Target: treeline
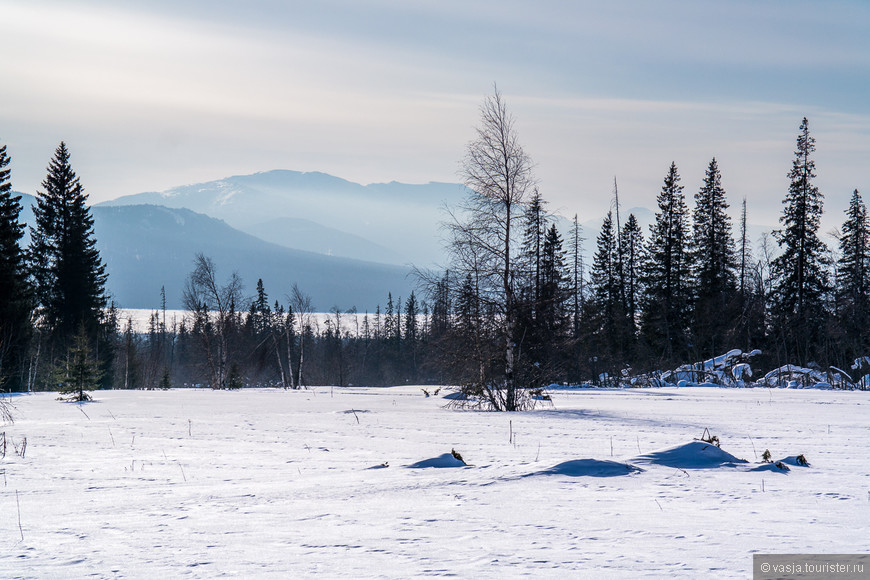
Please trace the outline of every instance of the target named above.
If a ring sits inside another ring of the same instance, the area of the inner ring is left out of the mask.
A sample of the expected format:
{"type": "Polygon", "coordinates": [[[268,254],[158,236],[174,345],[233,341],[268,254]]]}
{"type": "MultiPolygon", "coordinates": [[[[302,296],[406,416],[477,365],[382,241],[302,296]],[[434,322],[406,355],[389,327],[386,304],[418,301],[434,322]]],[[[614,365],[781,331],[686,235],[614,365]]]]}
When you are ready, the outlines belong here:
{"type": "Polygon", "coordinates": [[[165,307],[155,310],[146,330],[122,319],[105,294],[106,272],[95,247],[91,217],[64,143],[58,146],[38,195],[30,247],[21,248],[20,199],[11,195],[9,158],[0,147],[0,375],[3,390],[63,390],[80,399],[92,388],[154,388],[195,385],[224,389],[258,384],[296,388],[307,385],[461,384],[495,409],[522,409],[531,389],[553,382],[612,384],[617,378],[673,368],[684,363],[708,359],[734,348],[764,351],[755,364],[772,369],[787,363],[847,368],[854,359],[870,353],[870,228],[860,192],[854,191],[833,252],[818,237],[824,197],[815,185],[814,144],[806,119],[801,123],[780,228],[756,250],[747,236],[747,202],[743,198],[739,224],[733,225],[718,163],[712,158],[690,209],[675,162],[666,169],[653,225],[644,233],[634,215],[622,216],[614,180],[612,211],[604,219],[590,263],[584,255],[577,215],[569,232],[559,232],[532,175],[532,163],[521,147],[502,96],[497,91],[481,106],[481,124],[463,159],[463,176],[470,193],[464,207],[452,208],[448,267],[440,272],[418,271],[419,291],[404,298],[386,295],[383,309],[314,314],[310,297],[297,287],[271,290],[280,299],[272,299],[260,280],[251,298],[235,273],[222,280],[208,256],[197,255],[183,295],[187,316],[167,321],[165,307]]]}
{"type": "Polygon", "coordinates": [[[713,358],[734,348],[764,351],[754,364],[769,369],[792,363],[817,368],[833,365],[847,369],[859,357],[870,354],[870,226],[865,205],[857,189],[852,195],[839,236],[838,252],[831,251],[818,237],[824,198],[815,183],[814,143],[806,117],[801,122],[779,229],[754,253],[747,235],[747,205],[744,197],[735,236],[717,159],[711,159],[690,211],[675,162],[667,170],[659,193],[654,223],[645,235],[634,215],[622,216],[615,181],[612,207],[601,227],[591,265],[584,265],[577,217],[565,241],[543,209],[544,205],[501,95],[497,92],[483,104],[478,138],[470,143],[463,164],[466,185],[473,191],[466,207],[455,213],[452,225],[451,268],[439,283],[430,279],[430,287],[448,310],[449,327],[443,336],[432,336],[455,363],[453,377],[472,382],[494,408],[522,408],[519,389],[551,382],[614,384],[619,379],[713,358]]]}

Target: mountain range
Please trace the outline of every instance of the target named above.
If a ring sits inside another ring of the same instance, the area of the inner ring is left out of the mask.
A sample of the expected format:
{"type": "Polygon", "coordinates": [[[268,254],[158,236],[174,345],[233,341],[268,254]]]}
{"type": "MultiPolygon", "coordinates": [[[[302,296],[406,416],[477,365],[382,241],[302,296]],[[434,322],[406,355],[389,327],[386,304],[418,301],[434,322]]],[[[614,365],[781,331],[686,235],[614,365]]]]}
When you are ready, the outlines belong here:
{"type": "MultiPolygon", "coordinates": [[[[97,245],[109,273],[108,290],[120,308],[153,308],[160,304],[161,287],[166,289],[167,308],[181,308],[183,289],[197,252],[214,259],[220,279],[238,271],[251,295],[260,277],[271,300],[286,303],[286,296],[294,283],[311,296],[316,309],[325,311],[335,307],[369,312],[386,303],[388,291],[396,298],[408,296],[415,286],[411,265],[426,268],[446,264],[440,225],[449,217],[444,207],[456,207],[468,193],[460,184],[434,183],[415,185],[396,183],[362,185],[323,173],[277,170],[126,196],[92,206],[97,245]]],[[[602,217],[580,223],[587,271],[591,265],[602,217]]],[[[646,208],[630,208],[621,212],[623,224],[630,212],[635,214],[646,236],[655,214],[646,208]]],[[[22,193],[23,220],[32,226],[34,197],[22,193]]],[[[556,215],[555,222],[567,245],[571,221],[556,215]]],[[[769,228],[751,226],[750,233],[753,240],[769,228]]]]}
{"type": "Polygon", "coordinates": [[[439,226],[446,216],[442,209],[446,205],[454,205],[466,196],[466,189],[458,184],[434,183],[411,185],[396,182],[362,185],[323,173],[276,170],[249,175],[235,176],[209,182],[173,188],[162,192],[149,192],[125,196],[98,205],[107,206],[151,204],[174,208],[184,208],[223,220],[232,227],[280,245],[327,254],[401,265],[413,264],[424,266],[443,261],[439,226]]]}
{"type": "MultiPolygon", "coordinates": [[[[235,270],[242,277],[248,294],[253,294],[258,279],[262,279],[270,300],[286,304],[286,296],[294,283],[311,296],[314,308],[325,311],[333,307],[374,311],[377,305],[386,303],[387,293],[407,297],[415,286],[408,267],[350,259],[283,247],[235,229],[222,221],[187,209],[142,204],[125,206],[93,205],[94,230],[98,248],[109,273],[107,289],[117,306],[125,308],[155,308],[160,304],[161,288],[165,289],[168,309],[182,308],[183,289],[197,253],[202,253],[213,259],[217,268],[218,282],[223,283],[235,270]]],[[[22,218],[29,226],[34,224],[31,206],[36,201],[33,196],[21,193],[23,209],[22,218]]]]}

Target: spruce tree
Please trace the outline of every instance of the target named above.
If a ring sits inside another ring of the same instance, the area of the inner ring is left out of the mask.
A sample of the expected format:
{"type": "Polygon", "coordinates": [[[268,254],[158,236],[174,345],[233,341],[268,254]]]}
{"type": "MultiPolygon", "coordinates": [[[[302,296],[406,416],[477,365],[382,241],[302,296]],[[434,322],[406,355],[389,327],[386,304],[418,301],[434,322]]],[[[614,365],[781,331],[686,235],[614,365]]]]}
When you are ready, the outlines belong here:
{"type": "Polygon", "coordinates": [[[708,165],[703,185],[695,196],[695,206],[693,214],[693,230],[691,255],[693,266],[695,299],[693,328],[696,336],[696,349],[701,357],[710,357],[722,354],[717,351],[727,347],[725,335],[734,317],[735,295],[737,284],[735,271],[737,267],[734,242],[731,232],[731,220],[727,212],[728,207],[717,162],[715,156],[708,165]]]}
{"type": "Polygon", "coordinates": [[[98,389],[103,374],[98,361],[93,357],[87,334],[83,327],[72,337],[72,343],[64,357],[54,370],[57,387],[62,399],[75,402],[83,402],[91,399],[87,391],[98,389]]]}
{"type": "Polygon", "coordinates": [[[602,317],[601,326],[605,328],[612,327],[616,309],[619,301],[617,262],[617,242],[613,227],[612,212],[608,212],[602,224],[601,230],[597,238],[597,249],[593,259],[591,279],[597,310],[602,317]]]}
{"type": "Polygon", "coordinates": [[[256,290],[257,294],[251,305],[250,311],[254,326],[255,331],[260,335],[265,334],[271,325],[271,309],[268,302],[268,295],[265,291],[262,279],[258,279],[256,290]]]}
{"type": "Polygon", "coordinates": [[[855,189],[846,212],[847,218],[843,224],[839,241],[840,251],[837,272],[837,307],[840,326],[845,335],[850,358],[864,355],[870,341],[867,337],[867,330],[870,325],[870,222],[867,215],[867,208],[859,192],[855,189]]]}
{"type": "Polygon", "coordinates": [[[21,196],[12,196],[9,165],[10,161],[5,144],[0,149],[0,389],[16,391],[23,389],[26,383],[24,379],[24,365],[27,343],[30,336],[30,315],[31,309],[29,288],[27,277],[25,256],[20,244],[24,231],[24,226],[19,221],[22,208],[20,204],[21,196]]]}
{"type": "Polygon", "coordinates": [[[687,356],[689,319],[691,302],[690,272],[689,268],[687,211],[676,165],[672,162],[657,200],[659,210],[651,230],[647,253],[648,257],[642,278],[644,288],[642,322],[642,331],[654,356],[666,364],[678,362],[687,356]]]}
{"type": "Polygon", "coordinates": [[[641,287],[640,279],[644,264],[643,232],[633,212],[628,218],[620,234],[623,257],[622,262],[623,280],[627,320],[633,333],[635,332],[639,310],[641,287]]]}
{"type": "Polygon", "coordinates": [[[782,252],[772,263],[772,276],[773,280],[771,312],[778,345],[785,362],[809,363],[817,356],[827,316],[825,300],[830,287],[826,268],[829,262],[826,254],[827,248],[817,235],[823,210],[823,196],[813,181],[815,177],[815,163],[811,156],[815,149],[815,141],[809,132],[807,119],[803,118],[799,131],[793,166],[788,175],[790,181],[789,192],[784,201],[785,207],[780,218],[783,228],[773,232],[782,252]]]}
{"type": "Polygon", "coordinates": [[[544,239],[549,221],[545,208],[546,203],[536,187],[525,211],[525,227],[521,260],[525,274],[528,278],[527,285],[530,289],[530,299],[535,302],[539,299],[541,284],[541,263],[544,239]]]}
{"type": "Polygon", "coordinates": [[[541,262],[541,287],[539,301],[539,325],[545,333],[544,342],[551,345],[555,343],[558,335],[562,334],[566,320],[565,315],[565,308],[570,292],[570,288],[565,261],[565,252],[563,248],[563,241],[555,225],[553,224],[547,229],[544,239],[541,262]]]}
{"type": "Polygon", "coordinates": [[[597,238],[597,249],[593,259],[591,278],[593,308],[590,314],[592,349],[592,355],[608,370],[613,370],[622,360],[625,349],[625,337],[623,321],[624,315],[622,308],[617,241],[612,216],[612,212],[608,212],[602,224],[601,230],[597,238]]]}
{"type": "Polygon", "coordinates": [[[51,333],[57,344],[63,349],[71,345],[73,336],[81,329],[93,340],[99,336],[102,311],[107,302],[104,289],[107,275],[97,249],[93,229],[93,219],[86,203],[87,197],[70,163],[70,155],[65,143],[61,142],[49,164],[47,177],[42,183],[43,191],[38,192],[37,204],[34,208],[36,227],[31,229],[31,268],[43,323],[51,333]]]}

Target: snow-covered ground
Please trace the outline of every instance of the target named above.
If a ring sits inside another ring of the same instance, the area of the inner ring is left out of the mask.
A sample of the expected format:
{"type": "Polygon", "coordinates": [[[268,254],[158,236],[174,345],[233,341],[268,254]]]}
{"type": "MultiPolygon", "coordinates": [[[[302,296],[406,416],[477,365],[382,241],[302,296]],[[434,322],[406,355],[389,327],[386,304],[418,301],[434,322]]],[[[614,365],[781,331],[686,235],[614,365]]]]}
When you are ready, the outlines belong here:
{"type": "Polygon", "coordinates": [[[298,391],[257,390],[100,391],[93,402],[80,405],[56,401],[53,392],[13,397],[16,422],[5,426],[6,454],[0,461],[0,578],[116,577],[133,578],[240,577],[402,578],[447,575],[469,578],[667,577],[708,578],[751,578],[752,553],[845,553],[866,551],[870,522],[870,393],[855,391],[693,388],[555,391],[551,408],[513,414],[449,410],[442,397],[426,397],[418,387],[324,389],[298,391]],[[791,457],[787,472],[759,462],[766,448],[775,460],[791,457]],[[721,449],[695,441],[707,428],[721,440],[721,449]],[[796,466],[793,457],[803,454],[810,466],[796,466]],[[454,448],[469,465],[465,466],[449,455],[454,448]],[[27,437],[24,458],[14,450],[27,437]]]}

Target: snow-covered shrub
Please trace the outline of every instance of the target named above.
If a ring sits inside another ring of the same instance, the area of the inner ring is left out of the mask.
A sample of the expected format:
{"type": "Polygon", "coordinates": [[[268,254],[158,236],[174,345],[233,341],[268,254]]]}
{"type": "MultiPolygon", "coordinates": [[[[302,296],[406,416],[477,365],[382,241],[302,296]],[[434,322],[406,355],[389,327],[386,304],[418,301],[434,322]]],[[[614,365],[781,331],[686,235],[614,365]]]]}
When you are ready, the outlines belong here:
{"type": "Polygon", "coordinates": [[[870,389],[870,357],[864,355],[863,357],[857,358],[851,366],[851,370],[856,371],[854,374],[857,378],[854,385],[859,389],[866,390],[870,389]]]}
{"type": "Polygon", "coordinates": [[[7,401],[6,397],[0,396],[0,422],[5,423],[12,424],[14,420],[12,413],[12,405],[7,401]]]}
{"type": "Polygon", "coordinates": [[[771,387],[802,388],[808,387],[820,383],[825,382],[826,377],[821,371],[806,367],[802,367],[797,365],[787,364],[770,371],[765,375],[761,381],[763,385],[771,387]]]}

